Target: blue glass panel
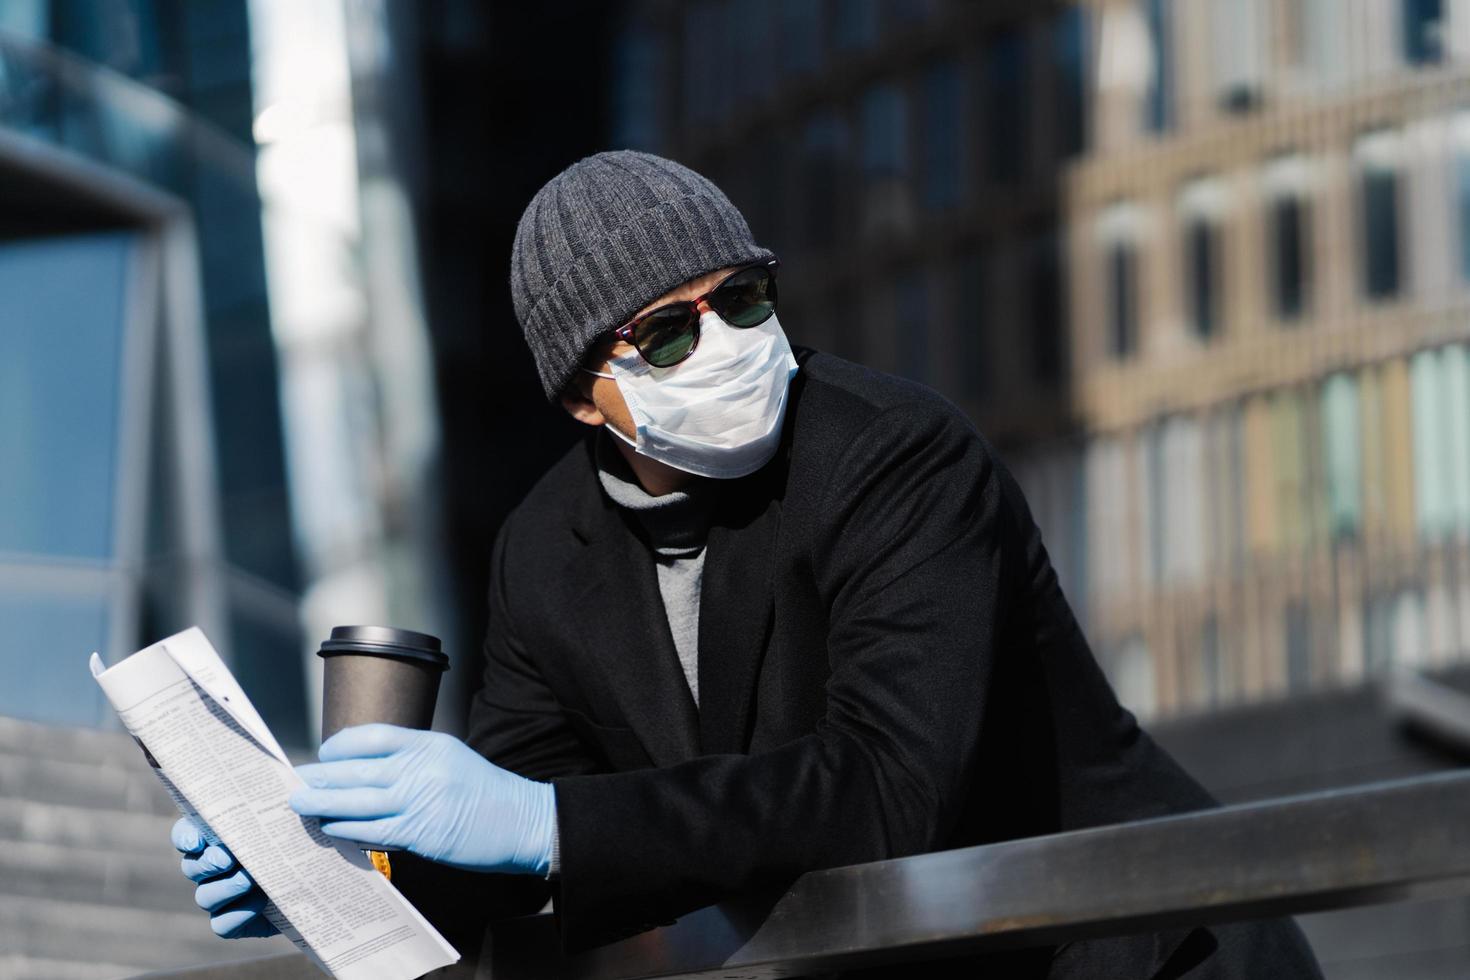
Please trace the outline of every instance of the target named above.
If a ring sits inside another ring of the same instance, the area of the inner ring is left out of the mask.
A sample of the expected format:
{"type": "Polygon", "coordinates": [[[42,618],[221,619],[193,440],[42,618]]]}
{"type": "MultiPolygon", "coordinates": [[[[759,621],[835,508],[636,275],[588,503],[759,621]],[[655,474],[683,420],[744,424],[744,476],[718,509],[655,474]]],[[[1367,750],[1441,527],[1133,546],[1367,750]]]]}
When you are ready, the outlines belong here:
{"type": "MultiPolygon", "coordinates": [[[[731,72],[729,80],[738,111],[743,108],[744,100],[767,97],[773,89],[778,76],[777,65],[778,48],[784,39],[779,37],[775,24],[779,6],[777,0],[738,0],[728,4],[725,14],[726,24],[724,31],[730,38],[732,63],[741,66],[738,71],[731,72]]],[[[663,86],[664,73],[649,76],[648,85],[655,87],[663,86]]]]}
{"type": "Polygon", "coordinates": [[[664,72],[663,34],[654,32],[647,24],[629,24],[619,35],[612,49],[612,127],[616,146],[656,152],[661,145],[663,136],[662,96],[664,72]]]}
{"type": "Polygon", "coordinates": [[[780,43],[783,71],[788,74],[799,75],[813,72],[819,67],[822,57],[822,6],[819,0],[784,0],[779,6],[781,16],[780,25],[780,43]]]}
{"type": "Polygon", "coordinates": [[[901,278],[896,286],[894,319],[897,329],[895,344],[897,352],[897,368],[899,373],[914,380],[926,383],[930,381],[928,336],[929,326],[928,293],[926,281],[921,273],[912,273],[901,278]]]}
{"type": "Polygon", "coordinates": [[[101,597],[46,596],[0,593],[0,677],[0,716],[11,716],[58,724],[97,725],[102,717],[102,696],[86,665],[90,652],[106,650],[108,622],[106,603],[101,597]]]}
{"type": "Polygon", "coordinates": [[[891,84],[882,84],[869,90],[862,100],[862,162],[864,174],[869,177],[900,175],[907,172],[907,123],[904,100],[898,88],[891,84]]]}
{"type": "Polygon", "coordinates": [[[1087,13],[1079,6],[1069,6],[1059,13],[1052,27],[1052,49],[1057,88],[1056,117],[1057,153],[1069,157],[1081,152],[1085,144],[1086,72],[1087,13]]]}
{"type": "Polygon", "coordinates": [[[127,274],[133,237],[129,232],[22,242],[0,246],[0,296],[7,298],[3,326],[0,330],[0,551],[27,552],[74,558],[108,558],[112,552],[114,470],[119,416],[120,362],[127,274]]]}
{"type": "Polygon", "coordinates": [[[954,61],[943,61],[930,68],[924,76],[923,89],[923,201],[929,208],[943,208],[957,204],[961,196],[960,71],[954,61]]]}
{"type": "Polygon", "coordinates": [[[877,0],[836,0],[832,24],[833,47],[843,50],[862,48],[872,45],[877,40],[879,16],[877,0]]]}
{"type": "Polygon", "coordinates": [[[1443,36],[1447,26],[1442,0],[1402,0],[1402,13],[1404,57],[1409,64],[1425,64],[1441,61],[1443,54],[1443,36]]]}
{"type": "Polygon", "coordinates": [[[1470,155],[1462,155],[1455,161],[1456,187],[1457,193],[1456,210],[1459,226],[1460,258],[1461,275],[1470,282],[1470,155]]]}

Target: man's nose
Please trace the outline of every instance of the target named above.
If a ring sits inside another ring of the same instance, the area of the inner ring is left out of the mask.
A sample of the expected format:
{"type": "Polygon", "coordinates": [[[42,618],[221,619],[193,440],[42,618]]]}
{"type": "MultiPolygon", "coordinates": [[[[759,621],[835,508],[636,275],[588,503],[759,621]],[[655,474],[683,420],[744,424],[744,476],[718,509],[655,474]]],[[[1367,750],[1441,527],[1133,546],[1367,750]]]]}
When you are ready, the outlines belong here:
{"type": "Polygon", "coordinates": [[[706,312],[713,312],[713,308],[710,305],[706,297],[702,297],[695,302],[696,311],[701,315],[706,312]]]}

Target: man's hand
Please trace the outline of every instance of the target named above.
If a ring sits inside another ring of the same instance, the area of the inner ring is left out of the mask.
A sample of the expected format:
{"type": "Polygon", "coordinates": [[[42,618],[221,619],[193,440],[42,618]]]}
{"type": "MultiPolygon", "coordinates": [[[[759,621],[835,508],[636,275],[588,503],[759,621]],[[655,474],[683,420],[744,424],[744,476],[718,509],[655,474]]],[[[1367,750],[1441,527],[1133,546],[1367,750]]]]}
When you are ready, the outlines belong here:
{"type": "Polygon", "coordinates": [[[174,846],[182,853],[181,870],[186,877],[198,884],[195,893],[195,903],[211,914],[211,929],[222,938],[266,937],[278,934],[278,929],[261,913],[267,898],[247,872],[239,866],[231,852],[221,845],[207,843],[198,824],[183,816],[172,826],[171,837],[174,846]]]}
{"type": "Polygon", "coordinates": [[[296,767],[309,788],[298,789],[290,798],[292,808],[304,816],[320,817],[323,832],[374,848],[407,850],[428,859],[473,871],[546,874],[549,866],[556,821],[554,787],[500,769],[453,736],[380,724],[369,724],[343,729],[323,743],[318,753],[322,763],[296,767]]]}

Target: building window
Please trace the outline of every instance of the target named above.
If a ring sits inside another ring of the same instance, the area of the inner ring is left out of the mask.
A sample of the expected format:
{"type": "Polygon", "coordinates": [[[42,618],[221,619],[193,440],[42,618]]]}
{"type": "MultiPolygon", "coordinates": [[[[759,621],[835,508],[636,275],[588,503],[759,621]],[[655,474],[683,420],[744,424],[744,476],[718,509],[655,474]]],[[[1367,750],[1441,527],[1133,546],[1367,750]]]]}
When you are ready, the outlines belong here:
{"type": "Polygon", "coordinates": [[[1401,272],[1399,236],[1400,214],[1400,150],[1397,135],[1379,131],[1360,138],[1354,148],[1359,174],[1360,212],[1360,248],[1363,292],[1369,299],[1387,299],[1397,295],[1401,287],[1401,272]]]}
{"type": "Polygon", "coordinates": [[[644,24],[635,21],[626,25],[619,34],[612,51],[613,68],[611,117],[616,145],[655,152],[663,145],[663,115],[662,94],[664,90],[663,37],[644,24]]]}
{"type": "Polygon", "coordinates": [[[1459,262],[1461,275],[1464,280],[1470,283],[1470,110],[1455,114],[1452,127],[1454,153],[1452,162],[1455,198],[1454,211],[1458,227],[1459,262]]]}
{"type": "Polygon", "coordinates": [[[1183,219],[1184,276],[1186,313],[1193,334],[1200,339],[1208,340],[1217,334],[1221,327],[1222,277],[1222,224],[1225,211],[1226,188],[1217,178],[1201,178],[1187,183],[1180,194],[1179,209],[1183,219]]]}
{"type": "Polygon", "coordinates": [[[1140,635],[1134,635],[1120,642],[1115,649],[1112,658],[1112,681],[1120,702],[1140,717],[1149,717],[1157,710],[1157,700],[1153,662],[1144,638],[1140,635]]]}
{"type": "Polygon", "coordinates": [[[1152,70],[1144,106],[1146,128],[1156,134],[1173,128],[1171,24],[1171,0],[1142,0],[1151,54],[1152,70]]]}
{"type": "Polygon", "coordinates": [[[1008,28],[994,35],[986,46],[984,65],[986,100],[986,173],[990,180],[1000,183],[1010,183],[1020,179],[1028,166],[1028,120],[1030,116],[1027,38],[1020,28],[1008,28]]]}
{"type": "Polygon", "coordinates": [[[1109,350],[1114,357],[1121,360],[1136,353],[1138,342],[1137,256],[1135,247],[1131,242],[1117,241],[1110,246],[1107,259],[1109,287],[1109,350]]]}
{"type": "Polygon", "coordinates": [[[1190,218],[1186,228],[1185,244],[1187,260],[1188,305],[1191,323],[1195,334],[1202,339],[1209,339],[1217,332],[1219,325],[1218,303],[1219,299],[1218,276],[1216,270],[1219,259],[1218,230],[1210,219],[1204,216],[1197,215],[1190,218]]]}
{"type": "Polygon", "coordinates": [[[896,367],[901,375],[923,383],[930,383],[930,369],[928,335],[929,327],[929,302],[927,284],[923,271],[915,271],[899,277],[894,290],[894,322],[896,329],[896,367]]]}
{"type": "Polygon", "coordinates": [[[1309,312],[1311,283],[1310,207],[1308,202],[1312,179],[1310,166],[1302,156],[1293,154],[1280,157],[1270,162],[1265,169],[1263,179],[1266,202],[1266,238],[1264,252],[1272,310],[1279,321],[1296,321],[1309,312]]]}
{"type": "Polygon", "coordinates": [[[1407,64],[1416,65],[1439,62],[1443,58],[1444,44],[1444,33],[1447,27],[1442,0],[1401,0],[1402,21],[1403,55],[1407,64]]]}
{"type": "Polygon", "coordinates": [[[1291,691],[1301,691],[1309,687],[1311,682],[1311,639],[1310,616],[1308,608],[1299,601],[1288,602],[1285,612],[1286,687],[1291,691]]]}
{"type": "Polygon", "coordinates": [[[962,197],[961,181],[962,168],[961,147],[960,68],[952,59],[934,64],[925,74],[923,81],[923,101],[922,190],[924,205],[933,209],[953,207],[962,197]]]}
{"type": "MultiPolygon", "coordinates": [[[[726,84],[737,109],[747,100],[759,100],[767,97],[773,92],[780,77],[782,64],[777,57],[799,60],[811,54],[809,47],[805,52],[792,52],[791,45],[812,44],[811,39],[801,35],[801,25],[789,26],[787,22],[777,23],[777,0],[749,0],[745,3],[724,5],[724,24],[721,32],[732,58],[738,58],[741,71],[727,73],[726,84]]],[[[699,49],[686,48],[682,55],[687,63],[699,49]]],[[[657,85],[659,76],[650,83],[657,85]]],[[[794,71],[788,64],[785,71],[794,71]]]]}
{"type": "Polygon", "coordinates": [[[136,636],[117,637],[112,613],[133,604],[141,556],[120,550],[131,536],[119,523],[133,524],[145,518],[124,494],[128,478],[148,461],[121,440],[143,409],[141,386],[129,383],[125,366],[129,346],[147,333],[138,304],[152,305],[138,279],[132,232],[17,240],[0,246],[0,294],[6,297],[7,314],[0,335],[0,553],[0,621],[6,625],[0,643],[0,714],[74,725],[91,725],[103,718],[100,690],[75,683],[80,660],[52,655],[55,651],[99,650],[115,654],[136,636]]]}
{"type": "Polygon", "coordinates": [[[957,314],[955,320],[961,331],[958,346],[961,359],[958,382],[965,395],[977,403],[983,403],[989,391],[991,375],[989,357],[985,342],[988,323],[986,299],[989,293],[987,278],[988,268],[985,254],[977,248],[961,256],[958,262],[954,301],[957,314]]]}
{"type": "Polygon", "coordinates": [[[837,0],[832,18],[832,42],[835,49],[842,51],[862,49],[872,46],[877,40],[879,19],[878,0],[837,0]]]}
{"type": "Polygon", "coordinates": [[[1086,75],[1087,71],[1086,54],[1088,28],[1087,15],[1081,6],[1064,7],[1053,22],[1051,40],[1056,90],[1055,149],[1059,157],[1069,158],[1084,151],[1086,138],[1086,75]]]}
{"type": "Polygon", "coordinates": [[[1213,707],[1221,703],[1225,692],[1225,662],[1221,648],[1221,631],[1217,616],[1212,613],[1206,616],[1199,629],[1199,646],[1201,682],[1204,706],[1213,707]]]}
{"type": "Polygon", "coordinates": [[[1059,235],[1053,230],[1040,233],[1027,243],[1025,261],[1025,286],[1029,328],[1031,332],[1032,373],[1038,381],[1049,383],[1057,382],[1062,377],[1065,321],[1065,286],[1063,282],[1059,235]]]}
{"type": "Polygon", "coordinates": [[[1212,0],[1210,25],[1213,41],[1213,60],[1215,93],[1220,108],[1227,112],[1244,112],[1260,105],[1263,76],[1262,56],[1268,48],[1262,26],[1261,0],[1212,0]]]}
{"type": "MultiPolygon", "coordinates": [[[[803,75],[813,73],[819,68],[822,58],[822,0],[781,0],[777,7],[780,13],[779,43],[783,73],[787,75],[803,75]]],[[[744,16],[748,5],[733,5],[735,10],[740,11],[736,16],[744,16]]]]}
{"type": "Polygon", "coordinates": [[[1300,197],[1283,196],[1272,202],[1269,217],[1269,243],[1268,248],[1275,314],[1282,320],[1296,320],[1304,313],[1306,306],[1307,274],[1307,255],[1305,239],[1306,204],[1300,197]]]}
{"type": "Polygon", "coordinates": [[[808,248],[829,248],[837,241],[839,212],[844,174],[850,151],[850,139],[847,123],[834,113],[826,112],[810,118],[803,131],[801,181],[798,197],[802,211],[803,227],[798,239],[808,248]]]}
{"type": "Polygon", "coordinates": [[[1137,205],[1127,202],[1119,202],[1107,207],[1099,216],[1096,231],[1104,264],[1103,281],[1105,320],[1104,350],[1115,359],[1124,359],[1135,354],[1139,343],[1139,242],[1142,223],[1137,205]]]}
{"type": "MultiPolygon", "coordinates": [[[[702,124],[717,116],[716,91],[721,84],[719,76],[720,59],[711,57],[685,57],[683,61],[683,118],[690,124],[702,124]]],[[[684,53],[705,51],[711,37],[721,37],[720,10],[711,0],[704,0],[688,6],[683,19],[683,49],[684,53]]]]}
{"type": "Polygon", "coordinates": [[[906,175],[908,170],[908,140],[906,107],[902,94],[897,86],[892,84],[881,84],[868,90],[862,101],[862,165],[865,178],[900,176],[906,175]]]}
{"type": "Polygon", "coordinates": [[[888,21],[896,26],[919,23],[931,17],[937,5],[937,0],[885,0],[885,4],[888,21]]]}
{"type": "Polygon", "coordinates": [[[1357,380],[1350,375],[1339,373],[1328,378],[1323,386],[1321,398],[1321,414],[1324,430],[1325,465],[1328,496],[1330,532],[1333,537],[1354,536],[1359,532],[1362,520],[1362,449],[1361,416],[1357,380]]]}

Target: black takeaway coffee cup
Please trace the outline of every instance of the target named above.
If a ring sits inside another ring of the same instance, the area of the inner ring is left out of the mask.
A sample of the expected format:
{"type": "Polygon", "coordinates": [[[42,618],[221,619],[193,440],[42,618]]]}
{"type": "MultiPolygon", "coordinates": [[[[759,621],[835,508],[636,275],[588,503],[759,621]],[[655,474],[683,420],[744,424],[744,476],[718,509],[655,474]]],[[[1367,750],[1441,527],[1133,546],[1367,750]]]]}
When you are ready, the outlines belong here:
{"type": "Polygon", "coordinates": [[[344,727],[377,721],[427,731],[431,726],[442,674],[449,669],[449,659],[437,637],[397,628],[376,626],[339,626],[332,629],[330,638],[323,642],[317,654],[325,659],[321,735],[323,741],[344,727]]]}

